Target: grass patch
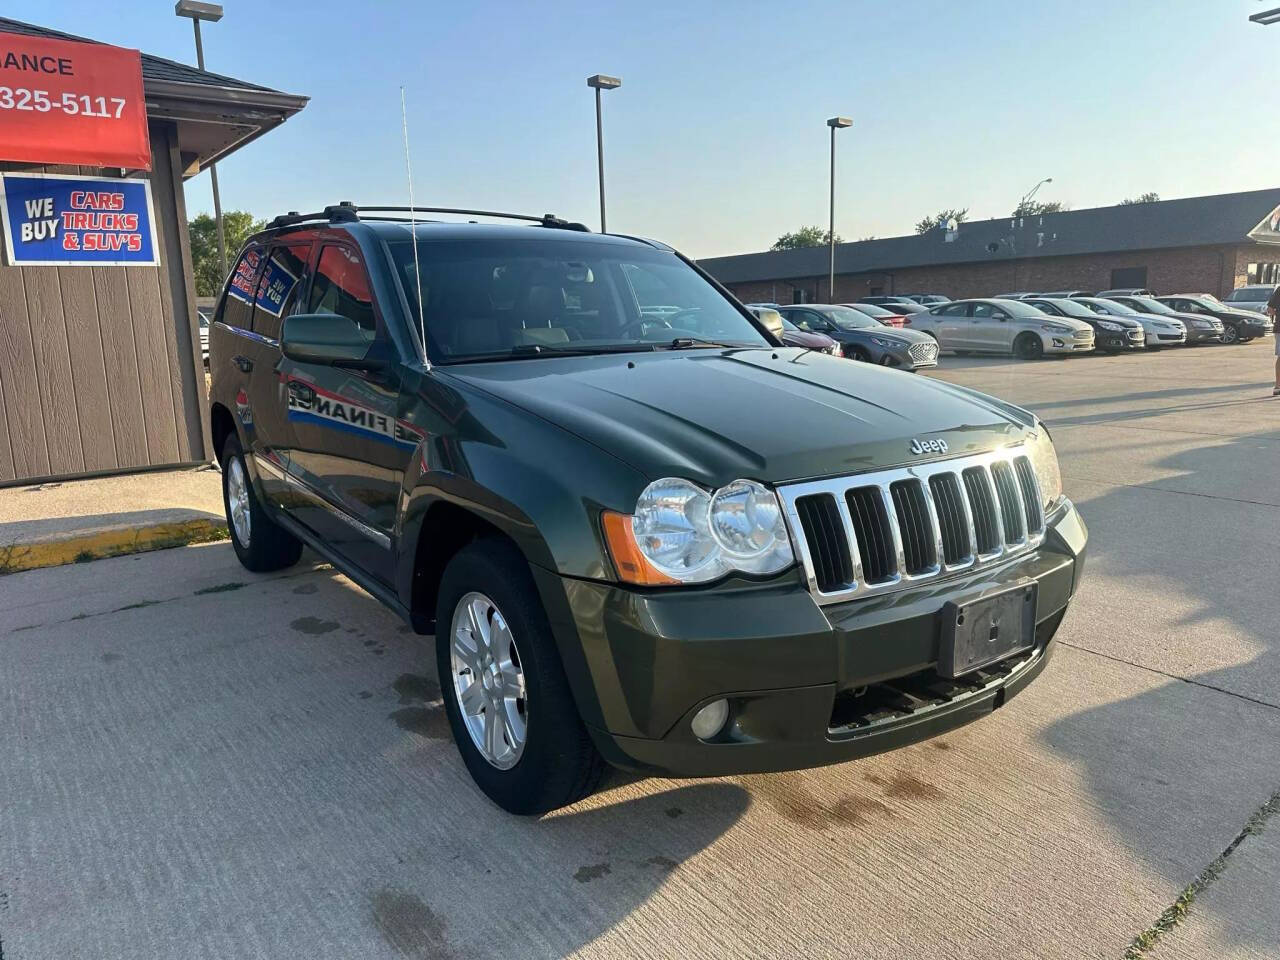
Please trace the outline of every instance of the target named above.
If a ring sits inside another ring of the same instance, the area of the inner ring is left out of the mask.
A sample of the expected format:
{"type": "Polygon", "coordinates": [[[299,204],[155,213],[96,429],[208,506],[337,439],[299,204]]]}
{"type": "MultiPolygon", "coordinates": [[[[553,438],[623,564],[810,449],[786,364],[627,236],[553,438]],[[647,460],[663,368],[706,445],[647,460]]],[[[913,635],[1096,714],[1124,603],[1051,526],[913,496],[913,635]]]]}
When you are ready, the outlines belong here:
{"type": "Polygon", "coordinates": [[[1280,810],[1280,791],[1276,791],[1247,821],[1242,830],[1221,854],[1212,862],[1181,892],[1172,905],[1161,914],[1152,925],[1135,937],[1124,954],[1124,960],[1140,960],[1158,943],[1161,938],[1184,920],[1188,915],[1197,897],[1222,875],[1232,854],[1247,837],[1260,833],[1268,819],[1280,810]]]}

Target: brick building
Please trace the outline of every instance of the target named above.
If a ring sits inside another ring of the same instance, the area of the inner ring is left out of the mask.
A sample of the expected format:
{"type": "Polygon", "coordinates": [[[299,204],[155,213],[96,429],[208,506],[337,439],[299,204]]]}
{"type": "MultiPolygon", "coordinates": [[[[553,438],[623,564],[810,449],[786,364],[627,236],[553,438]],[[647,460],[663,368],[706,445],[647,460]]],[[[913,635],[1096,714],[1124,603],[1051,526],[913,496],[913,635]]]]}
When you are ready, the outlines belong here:
{"type": "MultiPolygon", "coordinates": [[[[1149,287],[1160,293],[1205,292],[1223,296],[1244,283],[1280,282],[1280,188],[1249,192],[1069,211],[1029,217],[960,223],[953,232],[941,227],[925,234],[837,244],[834,302],[848,301],[869,294],[939,293],[955,298],[992,295],[1009,291],[1149,287]]],[[[704,259],[699,264],[746,302],[827,302],[829,248],[817,247],[704,259]]]]}

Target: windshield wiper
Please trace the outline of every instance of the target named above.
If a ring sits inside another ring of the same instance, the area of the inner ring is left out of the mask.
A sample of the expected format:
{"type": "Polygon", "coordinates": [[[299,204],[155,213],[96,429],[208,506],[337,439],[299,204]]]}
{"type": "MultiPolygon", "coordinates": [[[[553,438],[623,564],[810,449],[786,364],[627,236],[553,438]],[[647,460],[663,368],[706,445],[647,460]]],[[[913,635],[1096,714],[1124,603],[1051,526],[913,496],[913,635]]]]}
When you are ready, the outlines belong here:
{"type": "Polygon", "coordinates": [[[741,348],[747,345],[740,343],[728,343],[695,337],[676,337],[668,344],[664,345],[666,349],[677,350],[705,346],[725,348],[741,348]]]}

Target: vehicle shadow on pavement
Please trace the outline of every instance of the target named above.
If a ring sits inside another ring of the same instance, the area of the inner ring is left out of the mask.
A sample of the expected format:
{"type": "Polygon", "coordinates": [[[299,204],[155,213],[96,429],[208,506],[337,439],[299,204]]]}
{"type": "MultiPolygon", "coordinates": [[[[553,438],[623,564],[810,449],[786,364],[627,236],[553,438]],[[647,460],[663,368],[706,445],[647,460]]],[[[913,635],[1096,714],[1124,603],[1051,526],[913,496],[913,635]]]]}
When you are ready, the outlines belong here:
{"type": "MultiPolygon", "coordinates": [[[[738,822],[751,803],[747,791],[731,783],[701,783],[643,794],[624,776],[622,787],[606,790],[574,806],[539,819],[510,817],[476,793],[469,819],[473,829],[464,848],[446,861],[424,869],[421,863],[381,882],[369,892],[369,921],[398,955],[414,958],[559,957],[568,955],[607,935],[668,882],[681,883],[680,870],[738,822]]],[[[625,939],[605,951],[637,955],[669,954],[673,944],[687,940],[690,928],[680,917],[672,917],[629,930],[625,939]]]]}
{"type": "MultiPolygon", "coordinates": [[[[1193,881],[1237,836],[1251,817],[1280,786],[1280,594],[1274,588],[1277,545],[1280,541],[1280,507],[1236,499],[1250,482],[1274,484],[1275,477],[1249,477],[1259,441],[1275,441],[1275,432],[1260,432],[1177,452],[1152,464],[1158,472],[1175,474],[1161,486],[1117,486],[1081,481],[1071,491],[1092,531],[1085,581],[1060,634],[1062,642],[1102,656],[1063,651],[1076,665],[1085,687],[1127,680],[1140,693],[1069,714],[1053,723],[1043,736],[1050,747],[1073,762],[1085,777],[1095,804],[1142,863],[1180,890],[1193,881]],[[1166,486],[1181,478],[1193,489],[1211,489],[1216,478],[1222,495],[1171,493],[1166,486]]],[[[1190,908],[1192,916],[1216,929],[1223,956],[1235,948],[1252,956],[1272,956],[1276,946],[1277,918],[1227,916],[1221,905],[1202,895],[1190,908]]]]}

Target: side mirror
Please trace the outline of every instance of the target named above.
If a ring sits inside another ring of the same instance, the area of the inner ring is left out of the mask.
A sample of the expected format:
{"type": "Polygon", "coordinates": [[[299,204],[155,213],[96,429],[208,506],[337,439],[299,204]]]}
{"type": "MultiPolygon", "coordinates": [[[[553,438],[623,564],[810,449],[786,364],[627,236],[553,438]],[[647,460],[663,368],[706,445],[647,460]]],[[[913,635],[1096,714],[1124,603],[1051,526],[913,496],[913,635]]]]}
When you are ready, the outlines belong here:
{"type": "Polygon", "coordinates": [[[378,362],[367,362],[374,336],[349,318],[334,314],[296,314],[285,318],[281,340],[282,353],[288,358],[299,362],[358,367],[365,366],[380,366],[378,362]]]}

